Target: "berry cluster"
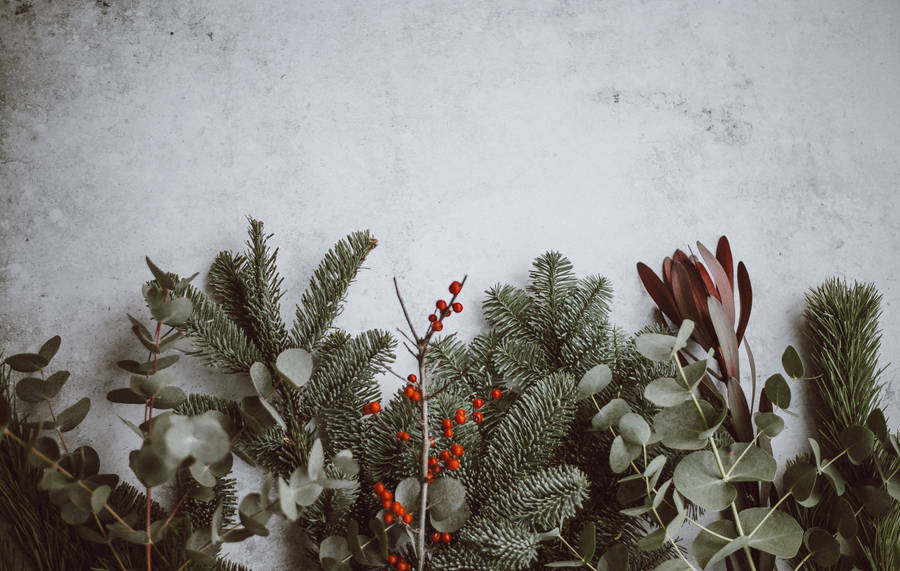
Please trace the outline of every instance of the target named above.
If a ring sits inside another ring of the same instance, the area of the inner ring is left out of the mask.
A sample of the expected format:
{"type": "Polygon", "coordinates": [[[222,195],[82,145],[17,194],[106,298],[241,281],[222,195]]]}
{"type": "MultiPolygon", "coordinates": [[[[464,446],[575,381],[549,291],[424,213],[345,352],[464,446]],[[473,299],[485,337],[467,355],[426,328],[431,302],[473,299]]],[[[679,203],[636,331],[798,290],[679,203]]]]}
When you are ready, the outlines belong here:
{"type": "Polygon", "coordinates": [[[399,502],[394,500],[392,492],[386,488],[383,483],[377,482],[374,486],[374,493],[381,501],[385,512],[383,516],[384,522],[389,524],[393,522],[396,517],[399,521],[407,525],[411,524],[414,518],[412,512],[407,512],[405,507],[399,502]]]}
{"type": "Polygon", "coordinates": [[[398,555],[390,554],[387,559],[389,565],[393,565],[398,571],[411,571],[411,564],[401,557],[396,556],[398,555]]]}
{"type": "Polygon", "coordinates": [[[376,414],[380,412],[382,408],[380,402],[376,401],[368,403],[363,406],[363,414],[365,415],[372,414],[376,414]]]}
{"type": "Polygon", "coordinates": [[[422,394],[418,387],[414,386],[418,381],[418,377],[414,374],[408,374],[407,380],[409,384],[405,387],[404,391],[404,395],[408,398],[413,402],[419,402],[422,398],[422,394]]]}
{"type": "MultiPolygon", "coordinates": [[[[443,329],[443,320],[448,317],[453,313],[460,313],[463,309],[463,305],[458,302],[449,303],[441,298],[435,302],[436,312],[428,316],[431,327],[436,333],[443,329]]],[[[462,283],[458,281],[453,281],[448,288],[449,291],[454,297],[459,294],[462,288],[462,283]]]]}

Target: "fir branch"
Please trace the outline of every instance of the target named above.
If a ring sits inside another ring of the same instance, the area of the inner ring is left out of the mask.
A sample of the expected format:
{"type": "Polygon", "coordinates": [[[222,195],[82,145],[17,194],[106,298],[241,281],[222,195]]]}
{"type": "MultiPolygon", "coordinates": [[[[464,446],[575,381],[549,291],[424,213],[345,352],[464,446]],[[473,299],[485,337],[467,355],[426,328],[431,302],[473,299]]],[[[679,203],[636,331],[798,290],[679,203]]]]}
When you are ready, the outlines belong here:
{"type": "Polygon", "coordinates": [[[193,341],[195,355],[202,357],[210,365],[231,372],[243,372],[248,370],[253,363],[263,358],[257,347],[251,342],[244,331],[228,315],[222,307],[195,287],[189,286],[187,292],[193,306],[192,318],[184,328],[193,341]]]}
{"type": "Polygon", "coordinates": [[[228,316],[251,339],[254,333],[252,321],[245,310],[249,304],[249,293],[246,285],[247,279],[247,260],[243,254],[226,251],[222,251],[215,258],[208,273],[207,280],[215,298],[228,316]]]}
{"type": "Polygon", "coordinates": [[[482,512],[520,524],[533,531],[545,531],[574,516],[581,507],[588,494],[589,483],[585,474],[574,466],[560,465],[546,468],[519,480],[507,488],[499,490],[482,512]]]}
{"type": "Polygon", "coordinates": [[[279,353],[287,347],[288,336],[280,311],[280,301],[283,295],[281,288],[284,279],[278,274],[276,265],[278,249],[271,251],[267,242],[273,235],[264,235],[262,222],[251,218],[249,232],[245,285],[248,293],[245,310],[251,322],[254,341],[268,362],[273,362],[279,353]]]}
{"type": "Polygon", "coordinates": [[[296,307],[295,320],[291,333],[291,337],[295,346],[304,348],[310,351],[321,342],[334,320],[341,313],[348,289],[353,281],[367,256],[376,247],[377,242],[368,231],[354,232],[336,243],[327,253],[315,271],[306,290],[301,296],[301,304],[296,307]]]}
{"type": "Polygon", "coordinates": [[[535,259],[532,269],[529,274],[530,282],[527,291],[531,294],[533,311],[529,315],[535,329],[543,332],[541,339],[546,351],[551,355],[557,354],[566,330],[565,315],[572,312],[568,306],[577,283],[572,264],[568,259],[558,252],[550,251],[535,259]]]}

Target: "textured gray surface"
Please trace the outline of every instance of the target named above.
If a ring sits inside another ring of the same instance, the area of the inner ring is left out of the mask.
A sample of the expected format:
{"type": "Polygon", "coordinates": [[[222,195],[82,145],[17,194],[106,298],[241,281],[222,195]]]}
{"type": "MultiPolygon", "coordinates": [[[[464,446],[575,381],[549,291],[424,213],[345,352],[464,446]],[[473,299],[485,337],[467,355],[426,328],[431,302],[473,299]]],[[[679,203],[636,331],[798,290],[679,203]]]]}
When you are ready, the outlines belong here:
{"type": "MultiPolygon", "coordinates": [[[[876,282],[884,295],[885,362],[899,352],[898,236],[900,121],[900,4],[891,0],[867,2],[533,2],[47,2],[0,1],[0,350],[19,351],[59,332],[65,340],[58,361],[74,372],[71,387],[94,397],[95,409],[79,436],[96,441],[109,467],[126,471],[126,450],[135,445],[101,395],[126,380],[110,363],[136,354],[123,313],[142,312],[138,288],[145,276],[143,254],[182,274],[205,270],[216,250],[241,246],[247,213],[263,219],[276,238],[290,291],[284,302],[289,311],[319,257],[335,239],[356,228],[371,228],[381,243],[351,295],[342,323],[352,330],[401,324],[389,278],[397,274],[422,314],[451,279],[469,272],[468,309],[454,324],[468,338],[479,326],[476,294],[497,281],[524,282],[531,258],[549,248],[570,255],[580,272],[604,272],[616,285],[615,321],[631,330],[647,322],[651,306],[634,273],[634,261],[656,262],[677,247],[727,234],[753,279],[755,306],[749,333],[763,375],[776,370],[783,345],[796,340],[804,291],[832,274],[876,282]]],[[[289,569],[289,534],[250,542],[235,547],[235,558],[261,569],[289,569]]],[[[246,379],[220,377],[188,364],[181,368],[186,386],[237,395],[249,392],[246,379]]],[[[788,454],[803,437],[803,419],[792,420],[778,452],[788,454]]],[[[886,372],[893,423],[900,421],[895,368],[886,372]]]]}

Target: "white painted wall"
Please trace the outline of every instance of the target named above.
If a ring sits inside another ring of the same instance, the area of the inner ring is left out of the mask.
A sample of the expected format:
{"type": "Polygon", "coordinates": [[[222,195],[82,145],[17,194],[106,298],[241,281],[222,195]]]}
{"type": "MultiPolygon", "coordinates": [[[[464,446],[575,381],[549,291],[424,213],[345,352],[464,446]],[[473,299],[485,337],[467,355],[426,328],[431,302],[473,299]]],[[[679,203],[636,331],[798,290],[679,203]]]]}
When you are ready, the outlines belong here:
{"type": "MultiPolygon", "coordinates": [[[[136,354],[124,313],[140,312],[144,254],[180,273],[204,272],[216,251],[241,247],[248,213],[264,220],[280,246],[290,312],[312,269],[331,243],[353,229],[370,228],[381,241],[349,299],[341,324],[351,330],[401,325],[389,278],[396,275],[422,314],[450,280],[468,272],[467,311],[451,325],[469,338],[478,330],[480,292],[497,281],[524,284],[531,258],[550,248],[569,254],[580,272],[606,274],[615,284],[614,319],[629,330],[647,323],[652,307],[633,270],[638,259],[655,265],[674,249],[727,234],[752,275],[755,303],[749,333],[763,374],[776,370],[783,346],[797,340],[804,291],[832,274],[876,282],[884,295],[885,363],[900,350],[897,159],[900,148],[900,4],[889,0],[863,2],[807,1],[367,2],[55,2],[14,0],[0,7],[0,350],[17,352],[60,332],[65,341],[57,361],[74,372],[68,399],[85,392],[94,398],[94,412],[77,435],[103,450],[105,466],[127,473],[126,451],[136,444],[103,400],[104,392],[127,381],[111,363],[136,354]]],[[[287,540],[256,540],[236,546],[233,557],[261,569],[289,568],[287,540]]],[[[185,364],[184,385],[235,396],[250,392],[246,379],[218,376],[185,364]]],[[[802,417],[778,444],[782,456],[793,452],[803,440],[802,417]]],[[[887,371],[887,398],[894,425],[900,421],[895,368],[887,371]]]]}

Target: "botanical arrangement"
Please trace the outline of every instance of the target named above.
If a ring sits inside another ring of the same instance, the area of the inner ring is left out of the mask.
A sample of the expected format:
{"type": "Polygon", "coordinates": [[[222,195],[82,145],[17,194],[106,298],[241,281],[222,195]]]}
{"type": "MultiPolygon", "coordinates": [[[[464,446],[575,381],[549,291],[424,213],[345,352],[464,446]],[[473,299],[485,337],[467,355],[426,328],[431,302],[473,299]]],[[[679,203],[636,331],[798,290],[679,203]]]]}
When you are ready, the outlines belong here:
{"type": "Polygon", "coordinates": [[[268,535],[272,516],[293,522],[303,533],[304,568],[434,570],[573,568],[597,570],[699,570],[721,563],[729,570],[772,570],[780,558],[797,569],[894,569],[900,566],[900,436],[881,411],[879,294],[872,285],[831,280],[807,293],[808,367],[791,346],[782,354],[783,369],[759,383],[747,336],[753,296],[748,272],[722,237],[714,253],[698,242],[700,258],[678,251],[664,261],[660,277],[642,263],[637,272],[660,312],[658,322],[631,336],[609,322],[610,283],[598,274],[578,278],[570,261],[554,251],[535,259],[526,288],[497,284],[482,301],[486,328],[466,344],[451,331],[452,317],[471,303],[464,275],[425,311],[404,299],[395,280],[399,323],[353,335],[334,326],[351,284],[377,242],[366,232],[353,233],[333,246],[314,272],[289,325],[280,314],[285,283],[261,221],[251,220],[246,252],[220,252],[209,269],[207,291],[147,260],[150,278],[141,289],[151,321],[128,315],[135,346],[147,356],[118,362],[128,383],[106,395],[136,440],[128,459],[132,474],[103,474],[98,451],[65,439],[90,413],[90,397],[72,402],[64,389],[70,373],[51,367],[62,341],[56,336],[34,351],[8,355],[0,366],[0,503],[8,525],[0,539],[0,558],[19,569],[244,569],[220,557],[223,544],[268,535]],[[782,434],[795,386],[804,383],[821,401],[808,451],[779,469],[770,442],[782,434]],[[185,394],[176,381],[180,356],[200,359],[254,394],[235,402],[213,394],[185,394]],[[239,486],[259,490],[240,497],[231,470],[235,460],[260,467],[260,481],[239,486]],[[385,373],[399,378],[403,387],[384,398],[377,378],[385,373]],[[415,359],[415,370],[397,370],[393,361],[401,348],[415,359]],[[160,486],[175,490],[171,505],[156,502],[160,486]],[[744,379],[739,366],[742,346],[751,370],[744,379]],[[690,543],[682,539],[692,526],[698,531],[690,543]]]}

